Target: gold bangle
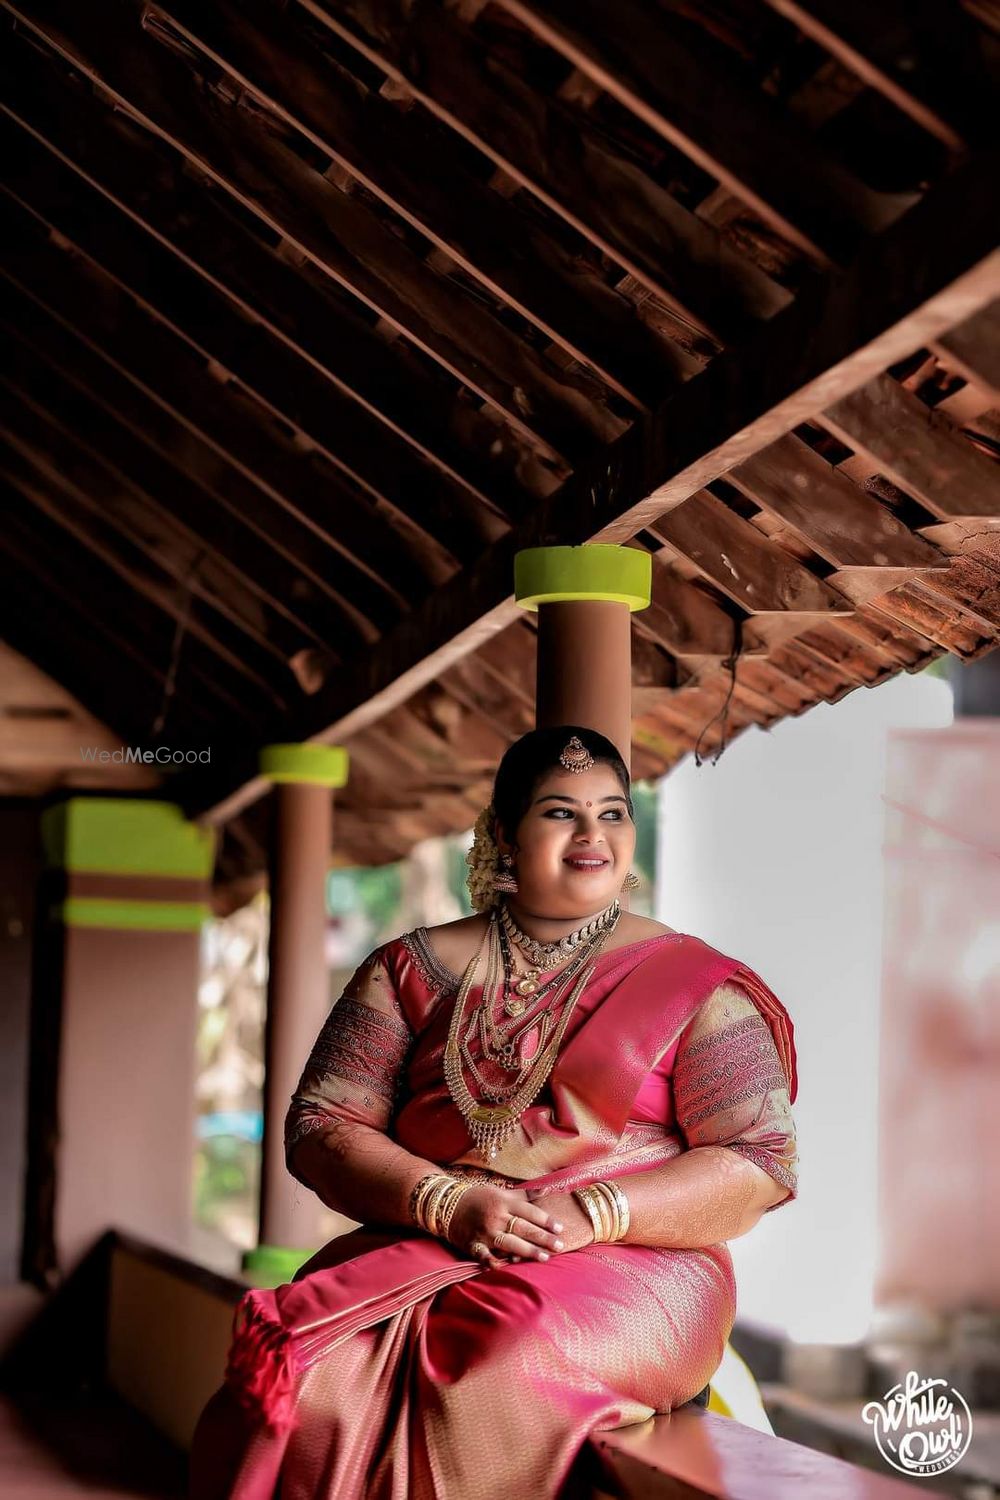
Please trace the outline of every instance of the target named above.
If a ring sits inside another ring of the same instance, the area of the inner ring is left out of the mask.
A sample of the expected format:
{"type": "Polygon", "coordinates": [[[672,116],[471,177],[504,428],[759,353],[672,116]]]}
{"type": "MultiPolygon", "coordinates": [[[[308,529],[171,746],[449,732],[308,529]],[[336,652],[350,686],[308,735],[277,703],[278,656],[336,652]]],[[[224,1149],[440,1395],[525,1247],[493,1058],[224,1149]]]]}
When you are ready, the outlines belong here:
{"type": "Polygon", "coordinates": [[[618,1207],[620,1224],[620,1229],[617,1237],[619,1241],[623,1240],[630,1228],[630,1206],[628,1198],[625,1192],[617,1182],[611,1180],[607,1184],[615,1198],[618,1207]]]}
{"type": "Polygon", "coordinates": [[[429,1203],[426,1216],[429,1229],[435,1236],[440,1236],[440,1216],[442,1208],[447,1204],[454,1189],[454,1179],[448,1178],[429,1203]]]}
{"type": "Polygon", "coordinates": [[[436,1234],[436,1215],[438,1206],[443,1196],[448,1190],[453,1179],[443,1174],[432,1184],[422,1205],[422,1212],[423,1226],[428,1233],[436,1234]]]}
{"type": "Polygon", "coordinates": [[[583,1206],[594,1232],[595,1243],[603,1240],[603,1224],[597,1207],[592,1201],[589,1189],[585,1187],[574,1191],[573,1196],[583,1206]]]}
{"type": "Polygon", "coordinates": [[[459,1182],[455,1184],[454,1189],[447,1201],[446,1205],[439,1212],[438,1218],[440,1238],[448,1239],[450,1224],[460,1200],[473,1184],[459,1182]]]}
{"type": "Polygon", "coordinates": [[[409,1198],[408,1207],[409,1215],[412,1221],[419,1224],[418,1211],[418,1205],[432,1182],[438,1174],[431,1173],[424,1176],[414,1185],[409,1198]]]}
{"type": "Polygon", "coordinates": [[[619,1223],[617,1203],[611,1194],[605,1182],[599,1180],[593,1184],[605,1218],[606,1228],[606,1239],[609,1243],[617,1238],[619,1223]]]}
{"type": "Polygon", "coordinates": [[[426,1176],[418,1185],[414,1205],[414,1218],[418,1226],[426,1230],[427,1226],[425,1213],[426,1207],[430,1194],[442,1179],[442,1174],[437,1173],[426,1176]]]}

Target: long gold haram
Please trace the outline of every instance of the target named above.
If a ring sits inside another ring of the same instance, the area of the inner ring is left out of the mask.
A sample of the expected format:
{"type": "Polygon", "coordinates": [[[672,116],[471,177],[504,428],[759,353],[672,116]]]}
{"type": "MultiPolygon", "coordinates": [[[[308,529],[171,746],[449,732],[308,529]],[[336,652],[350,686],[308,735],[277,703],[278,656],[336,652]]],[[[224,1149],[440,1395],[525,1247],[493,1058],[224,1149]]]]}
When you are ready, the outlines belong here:
{"type": "MultiPolygon", "coordinates": [[[[482,944],[465,971],[456,999],[445,1048],[443,1070],[450,1095],[464,1117],[475,1146],[486,1160],[495,1158],[513,1133],[521,1115],[539,1093],[553,1067],[570,1017],[581,994],[594,973],[595,963],[589,963],[576,981],[550,1042],[540,1052],[525,1082],[509,1103],[491,1106],[481,1103],[474,1098],[464,1080],[459,1039],[465,1019],[468,999],[483,952],[488,950],[487,979],[496,972],[496,951],[500,947],[493,914],[482,944]]],[[[595,954],[615,929],[616,917],[595,937],[595,954]]],[[[483,1003],[489,1004],[493,997],[484,983],[483,1003]]]]}

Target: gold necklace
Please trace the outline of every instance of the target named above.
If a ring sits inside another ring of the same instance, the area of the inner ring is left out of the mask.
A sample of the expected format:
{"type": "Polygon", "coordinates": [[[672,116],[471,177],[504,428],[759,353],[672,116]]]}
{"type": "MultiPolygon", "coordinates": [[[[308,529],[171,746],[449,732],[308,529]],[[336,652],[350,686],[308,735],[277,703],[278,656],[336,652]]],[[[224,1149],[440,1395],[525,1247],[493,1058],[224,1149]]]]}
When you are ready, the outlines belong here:
{"type": "Polygon", "coordinates": [[[588,942],[617,921],[621,911],[617,897],[606,910],[577,930],[552,943],[542,943],[532,938],[517,926],[506,903],[499,905],[500,917],[506,936],[521,952],[530,966],[529,971],[515,986],[519,995],[529,996],[537,992],[540,973],[555,968],[572,956],[581,944],[588,942]]]}
{"type": "MultiPolygon", "coordinates": [[[[499,962],[499,940],[494,911],[480,948],[467,967],[456,998],[444,1054],[444,1075],[451,1096],[463,1117],[476,1147],[487,1161],[495,1158],[514,1132],[521,1115],[537,1096],[554,1066],[565,1030],[579,998],[594,972],[594,962],[587,963],[574,985],[550,1040],[536,1055],[523,1081],[509,1101],[501,1104],[488,1105],[475,1100],[462,1075],[462,1048],[460,1040],[469,995],[483,954],[487,953],[487,970],[483,1001],[488,1004],[493,992],[487,985],[491,977],[495,985],[499,962]]],[[[617,913],[609,926],[595,934],[595,953],[613,932],[617,913]]]]}

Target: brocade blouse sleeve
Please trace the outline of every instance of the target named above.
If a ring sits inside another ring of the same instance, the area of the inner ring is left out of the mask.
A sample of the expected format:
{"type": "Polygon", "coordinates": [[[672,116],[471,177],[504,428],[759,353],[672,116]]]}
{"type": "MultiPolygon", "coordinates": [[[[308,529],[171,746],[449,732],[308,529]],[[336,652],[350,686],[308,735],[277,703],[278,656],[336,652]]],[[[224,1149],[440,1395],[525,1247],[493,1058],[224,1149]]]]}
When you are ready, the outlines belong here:
{"type": "Polygon", "coordinates": [[[768,1024],[745,991],[732,981],[719,985],[685,1029],[679,1044],[672,1077],[676,1120],[688,1146],[727,1146],[755,1163],[789,1191],[766,1211],[772,1211],[797,1196],[797,1146],[786,1077],[768,1024]]]}
{"type": "Polygon", "coordinates": [[[386,1131],[394,1114],[414,1036],[402,1008],[382,949],[375,951],[360,965],[331,1011],[314,1044],[288,1109],[284,1132],[285,1161],[290,1173],[306,1186],[311,1186],[293,1167],[294,1148],[309,1133],[345,1123],[386,1131]]]}

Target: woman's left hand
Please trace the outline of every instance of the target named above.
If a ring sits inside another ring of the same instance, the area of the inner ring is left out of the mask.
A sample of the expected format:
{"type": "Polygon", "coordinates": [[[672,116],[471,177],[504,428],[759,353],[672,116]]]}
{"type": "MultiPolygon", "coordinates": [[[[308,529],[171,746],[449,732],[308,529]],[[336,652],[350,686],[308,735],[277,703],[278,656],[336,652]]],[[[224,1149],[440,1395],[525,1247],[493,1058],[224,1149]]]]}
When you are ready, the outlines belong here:
{"type": "Polygon", "coordinates": [[[543,1207],[553,1218],[564,1226],[558,1237],[563,1241],[564,1249],[555,1254],[563,1254],[590,1244],[594,1242],[594,1230],[586,1212],[571,1193],[543,1192],[534,1193],[529,1189],[526,1194],[529,1201],[543,1207]]]}

